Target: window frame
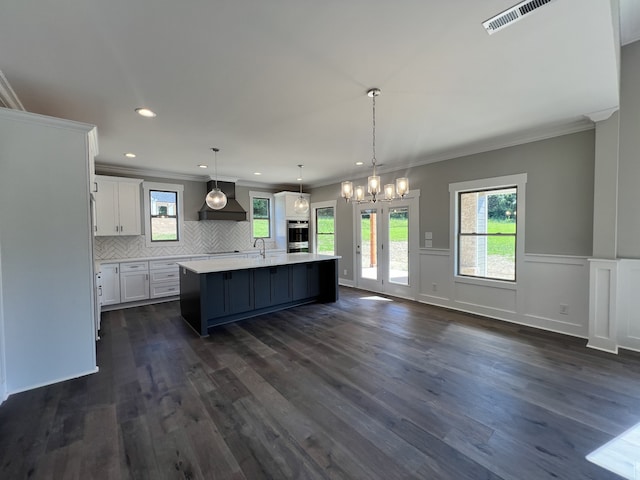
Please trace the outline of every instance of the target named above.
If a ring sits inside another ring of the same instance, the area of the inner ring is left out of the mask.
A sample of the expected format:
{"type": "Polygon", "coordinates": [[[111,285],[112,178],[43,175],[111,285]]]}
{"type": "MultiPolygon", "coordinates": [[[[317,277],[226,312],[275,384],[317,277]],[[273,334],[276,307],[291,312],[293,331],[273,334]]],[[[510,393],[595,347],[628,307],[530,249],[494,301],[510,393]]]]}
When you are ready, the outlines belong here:
{"type": "Polygon", "coordinates": [[[333,208],[334,215],[333,218],[333,226],[334,248],[333,255],[336,255],[337,249],[337,223],[336,219],[337,213],[337,201],[335,200],[315,203],[310,204],[310,230],[310,237],[313,243],[310,250],[314,253],[318,253],[318,240],[317,217],[317,209],[333,208]]]}
{"type": "Polygon", "coordinates": [[[250,230],[251,238],[262,238],[266,241],[271,241],[275,239],[275,220],[274,216],[275,210],[275,198],[273,193],[261,191],[249,191],[249,197],[250,203],[249,214],[250,230]],[[262,199],[269,199],[269,237],[255,237],[254,232],[254,223],[253,210],[254,212],[253,203],[255,198],[262,199]]]}
{"type": "Polygon", "coordinates": [[[527,173],[518,174],[453,183],[449,184],[450,200],[450,224],[451,228],[450,241],[453,245],[451,257],[452,261],[451,270],[454,282],[481,285],[494,285],[509,289],[516,289],[524,260],[526,205],[526,193],[527,173]],[[501,190],[507,188],[517,188],[517,228],[515,236],[516,241],[515,256],[515,280],[499,279],[487,277],[463,275],[459,273],[460,225],[460,194],[481,191],[501,190]]]}
{"type": "Polygon", "coordinates": [[[146,247],[152,248],[180,246],[184,246],[184,204],[183,199],[184,185],[180,184],[149,182],[144,181],[143,186],[144,227],[145,243],[146,247]],[[151,241],[151,235],[152,230],[151,225],[152,216],[151,218],[150,191],[176,192],[176,204],[177,230],[178,240],[161,240],[151,241]]]}

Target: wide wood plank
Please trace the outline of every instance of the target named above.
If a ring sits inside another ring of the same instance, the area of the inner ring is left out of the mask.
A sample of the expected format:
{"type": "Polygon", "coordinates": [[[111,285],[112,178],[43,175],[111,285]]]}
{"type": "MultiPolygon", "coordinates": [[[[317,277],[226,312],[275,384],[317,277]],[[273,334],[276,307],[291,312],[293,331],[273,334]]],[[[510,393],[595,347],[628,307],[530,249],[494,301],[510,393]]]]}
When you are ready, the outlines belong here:
{"type": "Polygon", "coordinates": [[[618,357],[586,348],[583,340],[398,299],[376,300],[367,292],[342,287],[338,303],[306,305],[211,329],[209,338],[199,338],[181,318],[178,301],[104,313],[98,351],[99,373],[12,396],[0,408],[0,478],[73,479],[297,479],[493,479],[518,480],[561,479],[615,479],[619,477],[585,460],[587,454],[640,421],[640,355],[624,351],[618,357]]]}

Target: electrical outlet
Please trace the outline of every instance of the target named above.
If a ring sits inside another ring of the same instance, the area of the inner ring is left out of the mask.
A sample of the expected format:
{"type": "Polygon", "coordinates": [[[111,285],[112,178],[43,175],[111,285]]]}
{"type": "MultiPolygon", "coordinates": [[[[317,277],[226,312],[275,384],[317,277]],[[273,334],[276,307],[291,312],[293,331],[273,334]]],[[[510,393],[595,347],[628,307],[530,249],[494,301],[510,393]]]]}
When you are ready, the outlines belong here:
{"type": "Polygon", "coordinates": [[[343,271],[343,275],[346,276],[348,273],[347,269],[344,269],[343,271]]]}
{"type": "Polygon", "coordinates": [[[560,306],[559,313],[564,315],[568,315],[569,312],[568,309],[569,308],[567,304],[560,304],[560,306]]]}
{"type": "Polygon", "coordinates": [[[432,244],[432,240],[425,240],[425,248],[432,248],[433,242],[432,244]]]}
{"type": "Polygon", "coordinates": [[[432,285],[432,290],[433,292],[437,292],[437,285],[438,284],[434,283],[432,285]]]}
{"type": "Polygon", "coordinates": [[[433,233],[431,232],[425,232],[425,240],[432,240],[433,238],[433,233]]]}

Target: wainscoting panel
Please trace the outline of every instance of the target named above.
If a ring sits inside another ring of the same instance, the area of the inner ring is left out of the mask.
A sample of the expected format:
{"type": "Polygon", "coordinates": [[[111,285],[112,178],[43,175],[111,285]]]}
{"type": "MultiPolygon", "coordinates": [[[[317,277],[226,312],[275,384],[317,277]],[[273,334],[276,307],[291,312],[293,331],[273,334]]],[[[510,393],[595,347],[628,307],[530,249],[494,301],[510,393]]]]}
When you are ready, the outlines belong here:
{"type": "Polygon", "coordinates": [[[502,288],[495,286],[489,286],[479,285],[462,282],[455,282],[454,294],[454,302],[466,311],[474,311],[475,309],[492,310],[502,318],[505,314],[511,314],[516,313],[516,290],[509,288],[502,288]]]}
{"type": "Polygon", "coordinates": [[[588,301],[589,283],[589,270],[586,258],[529,254],[525,256],[524,271],[522,277],[523,315],[529,319],[526,323],[550,330],[557,331],[587,338],[588,331],[589,305],[588,301]]]}
{"type": "Polygon", "coordinates": [[[450,250],[443,249],[420,249],[420,289],[417,300],[421,302],[450,308],[584,338],[588,337],[589,303],[589,271],[587,259],[582,257],[532,254],[525,255],[515,288],[511,285],[499,282],[483,284],[472,280],[454,280],[450,250]]]}
{"type": "Polygon", "coordinates": [[[418,300],[430,304],[445,306],[450,306],[451,293],[450,268],[450,257],[449,250],[445,249],[422,249],[420,255],[420,287],[418,300]]]}
{"type": "Polygon", "coordinates": [[[620,259],[618,265],[618,343],[621,347],[633,350],[640,351],[640,297],[638,287],[640,284],[640,260],[630,259],[620,259]]]}

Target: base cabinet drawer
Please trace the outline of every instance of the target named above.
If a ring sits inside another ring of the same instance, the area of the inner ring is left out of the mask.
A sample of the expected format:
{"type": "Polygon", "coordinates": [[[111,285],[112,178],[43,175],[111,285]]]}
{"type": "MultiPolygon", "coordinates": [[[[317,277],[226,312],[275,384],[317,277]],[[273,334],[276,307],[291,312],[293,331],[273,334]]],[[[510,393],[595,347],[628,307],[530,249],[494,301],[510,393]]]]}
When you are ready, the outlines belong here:
{"type": "Polygon", "coordinates": [[[150,298],[158,298],[177,295],[180,293],[180,287],[179,283],[165,283],[159,284],[151,284],[150,298]]]}
{"type": "Polygon", "coordinates": [[[151,281],[152,284],[158,282],[168,282],[179,283],[179,269],[176,267],[175,269],[159,271],[152,270],[150,273],[151,281]]]}

